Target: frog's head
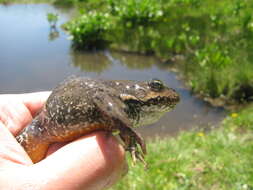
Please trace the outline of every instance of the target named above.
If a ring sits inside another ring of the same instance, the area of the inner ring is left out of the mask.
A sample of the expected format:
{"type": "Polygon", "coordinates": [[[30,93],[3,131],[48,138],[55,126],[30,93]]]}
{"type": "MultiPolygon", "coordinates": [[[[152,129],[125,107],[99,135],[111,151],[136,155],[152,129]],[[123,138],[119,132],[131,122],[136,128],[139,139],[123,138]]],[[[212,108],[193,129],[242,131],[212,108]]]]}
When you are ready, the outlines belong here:
{"type": "Polygon", "coordinates": [[[165,113],[169,111],[174,108],[174,106],[178,103],[180,99],[179,94],[175,90],[164,85],[163,82],[157,79],[153,79],[149,82],[137,83],[132,85],[126,93],[121,94],[120,97],[125,103],[127,106],[127,113],[132,120],[135,126],[150,124],[156,122],[165,113]]]}

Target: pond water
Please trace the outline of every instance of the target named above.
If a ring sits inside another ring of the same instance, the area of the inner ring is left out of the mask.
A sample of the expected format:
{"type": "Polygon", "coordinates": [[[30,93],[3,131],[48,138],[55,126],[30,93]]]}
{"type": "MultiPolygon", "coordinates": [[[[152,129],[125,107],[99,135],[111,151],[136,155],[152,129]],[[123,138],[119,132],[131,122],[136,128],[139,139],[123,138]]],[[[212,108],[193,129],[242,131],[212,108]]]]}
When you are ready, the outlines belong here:
{"type": "Polygon", "coordinates": [[[56,8],[45,4],[39,4],[35,5],[0,5],[0,86],[0,93],[19,93],[49,90],[65,78],[71,75],[84,76],[96,78],[114,79],[149,80],[152,78],[158,78],[162,80],[169,86],[175,89],[180,93],[181,101],[173,111],[167,114],[156,124],[144,127],[139,129],[143,136],[147,137],[175,135],[181,130],[187,130],[197,126],[207,127],[218,123],[225,115],[224,109],[219,108],[215,108],[195,97],[183,86],[183,82],[177,79],[176,74],[170,71],[167,65],[160,62],[155,57],[117,51],[112,51],[108,50],[95,52],[78,52],[71,49],[71,42],[66,34],[61,30],[60,25],[67,21],[72,13],[70,10],[56,8]],[[57,30],[50,30],[49,24],[47,20],[47,15],[50,11],[59,15],[59,20],[57,24],[57,30]]]}

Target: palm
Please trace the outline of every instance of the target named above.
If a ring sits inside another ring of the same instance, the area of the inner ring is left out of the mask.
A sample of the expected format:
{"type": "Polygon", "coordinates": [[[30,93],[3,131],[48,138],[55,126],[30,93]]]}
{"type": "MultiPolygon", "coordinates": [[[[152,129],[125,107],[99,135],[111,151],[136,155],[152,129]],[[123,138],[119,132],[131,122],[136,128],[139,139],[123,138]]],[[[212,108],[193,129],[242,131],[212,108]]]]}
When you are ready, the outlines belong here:
{"type": "Polygon", "coordinates": [[[103,189],[109,185],[113,184],[119,178],[126,167],[124,159],[124,152],[122,148],[112,136],[108,136],[103,132],[97,132],[80,138],[73,142],[69,143],[64,146],[57,144],[51,147],[48,152],[48,157],[37,164],[33,164],[31,160],[24,150],[19,144],[14,137],[30,122],[34,116],[43,106],[50,92],[42,92],[36,93],[16,95],[0,95],[0,166],[1,170],[0,175],[0,189],[34,189],[35,187],[41,189],[84,189],[103,189]]]}
{"type": "Polygon", "coordinates": [[[26,126],[32,119],[36,112],[40,110],[49,94],[49,92],[45,92],[41,93],[37,93],[24,95],[0,95],[0,125],[2,125],[5,127],[1,127],[0,137],[5,140],[6,148],[11,151],[1,152],[0,157],[6,157],[14,162],[21,163],[27,165],[33,164],[30,159],[19,144],[18,144],[13,135],[16,136],[20,130],[26,126]],[[2,155],[7,154],[9,155],[2,155]]]}

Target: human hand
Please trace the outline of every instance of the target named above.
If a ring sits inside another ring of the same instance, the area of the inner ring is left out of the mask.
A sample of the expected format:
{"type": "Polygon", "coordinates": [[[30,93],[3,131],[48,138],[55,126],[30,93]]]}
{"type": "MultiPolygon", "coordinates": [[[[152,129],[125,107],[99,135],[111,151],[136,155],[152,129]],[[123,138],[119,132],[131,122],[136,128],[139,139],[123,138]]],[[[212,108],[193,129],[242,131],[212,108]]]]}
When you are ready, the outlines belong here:
{"type": "Polygon", "coordinates": [[[127,170],[127,166],[124,154],[124,149],[119,144],[115,137],[104,132],[95,132],[84,136],[70,143],[58,143],[50,146],[46,158],[34,165],[31,160],[20,144],[16,140],[14,136],[31,121],[34,116],[42,107],[51,92],[40,92],[35,93],[12,95],[0,95],[0,189],[31,190],[35,190],[39,189],[48,190],[69,189],[73,190],[84,189],[104,189],[115,183],[127,170]]]}

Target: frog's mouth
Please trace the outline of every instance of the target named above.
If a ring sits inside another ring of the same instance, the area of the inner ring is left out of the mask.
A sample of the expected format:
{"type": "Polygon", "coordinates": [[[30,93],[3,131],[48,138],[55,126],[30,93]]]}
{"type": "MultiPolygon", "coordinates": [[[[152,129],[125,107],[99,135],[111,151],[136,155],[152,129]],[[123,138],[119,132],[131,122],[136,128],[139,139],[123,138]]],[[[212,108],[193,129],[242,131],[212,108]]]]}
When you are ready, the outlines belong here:
{"type": "Polygon", "coordinates": [[[136,122],[136,126],[140,126],[152,124],[156,122],[167,112],[173,109],[169,107],[165,107],[165,109],[160,109],[162,108],[158,109],[149,107],[142,107],[144,108],[140,111],[139,115],[139,119],[136,122]]]}
{"type": "Polygon", "coordinates": [[[139,117],[137,123],[138,127],[140,125],[146,125],[151,124],[157,121],[167,112],[171,111],[180,100],[180,98],[178,94],[177,94],[175,90],[171,89],[168,88],[165,92],[159,93],[159,96],[157,92],[155,97],[155,94],[153,93],[149,94],[149,100],[147,97],[146,101],[143,101],[142,104],[139,114],[139,117]]]}
{"type": "Polygon", "coordinates": [[[145,105],[142,105],[141,109],[139,111],[137,120],[135,122],[135,126],[140,126],[152,124],[159,120],[165,113],[171,111],[176,104],[177,103],[169,104],[162,103],[162,101],[160,101],[160,104],[156,103],[157,104],[150,104],[155,102],[150,102],[145,105]]]}

